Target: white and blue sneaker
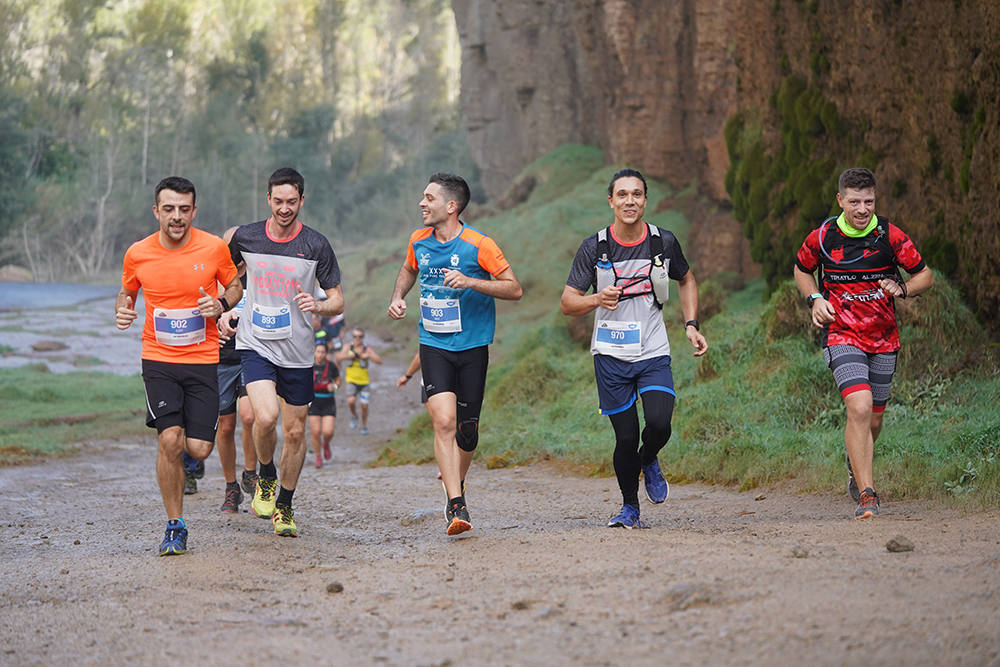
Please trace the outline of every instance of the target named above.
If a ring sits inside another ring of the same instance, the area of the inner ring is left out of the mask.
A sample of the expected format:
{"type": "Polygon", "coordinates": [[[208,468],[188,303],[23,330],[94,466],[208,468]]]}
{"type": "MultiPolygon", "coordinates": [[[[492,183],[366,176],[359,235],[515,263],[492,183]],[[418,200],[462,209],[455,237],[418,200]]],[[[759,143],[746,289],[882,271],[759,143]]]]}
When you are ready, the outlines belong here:
{"type": "Polygon", "coordinates": [[[608,522],[608,527],[623,527],[628,529],[639,528],[646,528],[646,525],[640,520],[639,513],[639,508],[629,504],[625,504],[619,514],[611,518],[608,522]]]}
{"type": "Polygon", "coordinates": [[[661,471],[657,460],[654,459],[652,463],[642,467],[645,488],[647,496],[650,502],[658,504],[663,502],[669,497],[669,484],[665,479],[661,471]]]}
{"type": "Polygon", "coordinates": [[[159,550],[159,556],[181,555],[187,552],[186,544],[188,533],[185,522],[183,518],[179,518],[167,521],[164,540],[161,543],[159,550]]]}
{"type": "Polygon", "coordinates": [[[353,430],[357,429],[358,425],[358,418],[352,416],[349,426],[350,429],[353,430]]]}

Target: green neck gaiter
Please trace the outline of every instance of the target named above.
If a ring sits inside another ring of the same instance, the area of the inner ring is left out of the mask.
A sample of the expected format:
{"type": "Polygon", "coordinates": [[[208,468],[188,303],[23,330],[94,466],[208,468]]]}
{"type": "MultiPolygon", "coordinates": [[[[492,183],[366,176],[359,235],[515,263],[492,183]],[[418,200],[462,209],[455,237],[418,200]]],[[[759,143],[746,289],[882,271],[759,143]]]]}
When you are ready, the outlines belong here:
{"type": "Polygon", "coordinates": [[[847,222],[843,211],[837,219],[837,224],[841,232],[845,235],[852,238],[860,238],[865,236],[871,232],[877,225],[877,215],[873,215],[868,225],[862,230],[857,229],[847,222]]]}

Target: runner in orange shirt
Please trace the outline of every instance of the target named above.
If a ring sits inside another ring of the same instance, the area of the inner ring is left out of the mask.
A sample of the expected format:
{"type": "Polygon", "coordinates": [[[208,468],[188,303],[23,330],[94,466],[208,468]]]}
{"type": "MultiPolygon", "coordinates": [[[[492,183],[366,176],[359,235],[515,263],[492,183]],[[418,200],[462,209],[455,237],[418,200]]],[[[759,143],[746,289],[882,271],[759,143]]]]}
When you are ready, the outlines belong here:
{"type": "Polygon", "coordinates": [[[142,374],[146,393],[147,425],[158,430],[157,476],[168,521],[158,555],[165,556],[185,553],[188,533],[182,514],[184,478],[181,456],[184,451],[201,461],[212,452],[217,422],[219,397],[216,370],[219,358],[218,333],[213,320],[239,301],[243,291],[226,244],[219,238],[192,226],[196,213],[194,184],[181,177],[167,177],[156,186],[153,212],[159,224],[159,231],[130,246],[123,260],[122,287],[116,301],[116,326],[126,330],[139,316],[134,306],[140,287],[145,295],[145,315],[142,339],[142,374]],[[227,286],[221,298],[217,298],[217,283],[227,286]]]}

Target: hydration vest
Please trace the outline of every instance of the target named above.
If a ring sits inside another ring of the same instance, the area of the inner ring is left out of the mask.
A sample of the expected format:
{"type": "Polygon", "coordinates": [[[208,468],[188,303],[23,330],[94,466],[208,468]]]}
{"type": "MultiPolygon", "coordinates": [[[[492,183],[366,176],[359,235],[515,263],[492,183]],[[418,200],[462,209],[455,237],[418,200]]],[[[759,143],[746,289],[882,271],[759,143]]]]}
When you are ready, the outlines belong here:
{"type": "MultiPolygon", "coordinates": [[[[663,305],[669,299],[669,258],[663,258],[663,241],[658,227],[645,223],[648,233],[651,265],[648,279],[652,287],[652,295],[657,308],[662,310],[663,305]]],[[[619,278],[610,259],[609,253],[610,249],[608,238],[610,226],[598,231],[596,272],[598,293],[607,286],[618,284],[619,278]]],[[[623,294],[619,297],[620,301],[644,295],[645,293],[623,294]]],[[[636,283],[636,279],[628,279],[626,286],[636,283]]]]}
{"type": "MultiPolygon", "coordinates": [[[[894,278],[900,285],[904,282],[899,269],[899,263],[894,249],[889,241],[888,226],[888,219],[878,215],[875,229],[864,238],[864,249],[876,249],[881,245],[883,250],[888,250],[892,258],[892,266],[894,273],[894,278]]],[[[837,216],[833,216],[826,219],[821,225],[818,238],[820,251],[823,257],[838,266],[848,266],[863,259],[863,256],[848,260],[835,260],[827,251],[824,245],[825,236],[831,224],[836,224],[837,216]]],[[[824,280],[823,262],[820,261],[818,267],[818,285],[821,291],[825,289],[824,280]]]]}

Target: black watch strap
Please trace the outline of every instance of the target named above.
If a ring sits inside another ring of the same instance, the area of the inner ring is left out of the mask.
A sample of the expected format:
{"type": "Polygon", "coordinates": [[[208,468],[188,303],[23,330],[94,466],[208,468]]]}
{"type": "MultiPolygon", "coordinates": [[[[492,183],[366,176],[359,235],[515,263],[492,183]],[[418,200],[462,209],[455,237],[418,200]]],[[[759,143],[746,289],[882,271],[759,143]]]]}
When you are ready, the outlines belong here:
{"type": "Polygon", "coordinates": [[[218,301],[220,302],[222,308],[222,312],[226,312],[231,309],[230,305],[224,296],[223,297],[219,297],[218,301]]]}
{"type": "Polygon", "coordinates": [[[700,330],[699,324],[697,320],[688,320],[685,324],[685,328],[689,326],[693,326],[696,330],[700,330]]]}

